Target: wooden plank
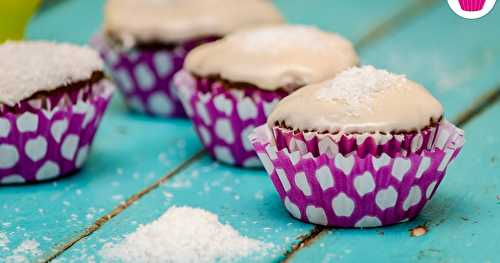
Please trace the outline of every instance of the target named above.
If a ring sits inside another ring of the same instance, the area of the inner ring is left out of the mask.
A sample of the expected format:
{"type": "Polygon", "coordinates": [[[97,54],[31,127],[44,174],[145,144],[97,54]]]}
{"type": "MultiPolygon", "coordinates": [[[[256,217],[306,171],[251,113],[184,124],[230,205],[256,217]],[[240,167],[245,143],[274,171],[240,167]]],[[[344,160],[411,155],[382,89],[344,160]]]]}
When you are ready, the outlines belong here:
{"type": "Polygon", "coordinates": [[[74,260],[100,259],[99,252],[103,244],[120,240],[122,235],[134,231],[139,224],[146,224],[156,219],[171,206],[183,206],[200,207],[217,214],[220,221],[229,223],[244,235],[275,244],[276,248],[268,257],[259,259],[265,262],[280,258],[293,243],[297,242],[296,237],[309,231],[311,226],[290,220],[280,201],[268,179],[264,171],[259,171],[229,167],[212,161],[208,156],[201,160],[176,176],[161,187],[145,197],[118,216],[88,238],[78,243],[58,258],[63,261],[74,260]]]}
{"type": "MultiPolygon", "coordinates": [[[[9,242],[5,250],[0,246],[0,255],[11,256],[14,249],[24,241],[37,240],[40,251],[48,252],[57,245],[68,241],[127,198],[143,189],[201,149],[190,123],[184,120],[163,121],[137,115],[130,115],[116,99],[110,110],[111,114],[106,115],[97,135],[90,157],[83,170],[76,174],[61,180],[33,185],[0,187],[0,233],[7,235],[9,242]]],[[[37,256],[29,254],[27,259],[37,256]]]]}
{"type": "MultiPolygon", "coordinates": [[[[294,244],[298,242],[297,238],[310,232],[313,227],[294,220],[287,216],[268,180],[262,172],[241,171],[223,166],[218,166],[210,170],[200,172],[211,163],[205,159],[195,164],[187,171],[177,175],[173,181],[166,183],[165,190],[158,190],[147,196],[144,202],[129,209],[87,239],[80,242],[62,255],[62,259],[71,260],[91,257],[99,259],[98,251],[104,242],[120,240],[123,235],[132,231],[136,228],[130,225],[134,222],[138,224],[150,222],[168,208],[173,205],[187,205],[199,207],[209,210],[218,214],[223,222],[227,221],[243,233],[281,246],[267,261],[284,259],[283,254],[294,244]],[[211,183],[221,181],[231,189],[230,193],[225,193],[223,187],[210,188],[211,183]],[[268,204],[263,206],[253,198],[259,190],[268,204]],[[179,189],[169,189],[177,182],[190,182],[191,186],[179,189]],[[257,221],[254,225],[248,226],[242,221],[257,221]],[[197,171],[201,173],[198,177],[192,178],[192,171],[197,171]],[[274,230],[278,229],[278,233],[270,235],[268,227],[274,230]],[[205,193],[204,186],[208,186],[211,190],[205,193]],[[239,197],[238,201],[233,200],[236,193],[239,197]],[[164,195],[165,191],[171,194],[164,195]],[[202,198],[198,198],[200,192],[202,198]],[[236,175],[238,179],[232,178],[236,175]]],[[[433,39],[425,33],[430,24],[421,22],[430,18],[426,15],[397,32],[389,38],[390,42],[397,40],[390,48],[383,44],[385,40],[378,44],[372,49],[365,48],[362,53],[363,60],[382,65],[386,62],[386,56],[381,56],[386,49],[392,52],[391,56],[404,58],[411,51],[418,55],[425,55],[437,48],[432,45],[419,45],[414,39],[433,39]],[[399,43],[404,47],[394,48],[399,43]]],[[[459,92],[453,96],[449,93],[442,94],[432,83],[437,83],[439,79],[435,72],[428,70],[428,64],[411,65],[401,62],[385,65],[390,69],[402,72],[411,71],[410,77],[427,84],[431,91],[443,100],[448,110],[449,117],[457,116],[464,107],[474,99],[466,92],[459,92]],[[464,103],[461,108],[454,107],[453,100],[464,103]],[[418,72],[413,72],[416,66],[420,67],[418,72]]],[[[442,65],[447,66],[459,71],[469,65],[461,63],[456,66],[457,60],[452,56],[462,56],[462,59],[477,56],[475,46],[483,47],[481,43],[471,41],[452,51],[447,47],[455,44],[455,38],[443,38],[440,44],[442,55],[442,65]],[[455,51],[461,54],[453,55],[455,51]]],[[[485,79],[484,72],[477,72],[469,77],[478,83],[477,89],[483,91],[491,89],[498,79],[485,79]]],[[[449,21],[441,19],[439,25],[448,27],[451,35],[459,33],[465,25],[456,22],[452,16],[449,21]]],[[[496,65],[487,61],[480,62],[475,65],[487,72],[492,71],[496,65]]],[[[452,89],[463,90],[468,90],[468,81],[453,84],[452,89]]],[[[437,8],[430,17],[446,15],[449,10],[437,8]]],[[[359,241],[362,232],[357,230],[357,237],[352,237],[352,243],[359,241]]],[[[486,29],[492,22],[479,24],[478,28],[486,29]]],[[[306,262],[315,256],[309,255],[299,260],[306,262]]],[[[318,241],[312,244],[319,245],[318,241]]],[[[441,74],[451,73],[446,71],[441,74]]]]}
{"type": "MultiPolygon", "coordinates": [[[[425,84],[443,103],[446,109],[448,118],[455,118],[483,94],[499,88],[500,76],[496,73],[500,65],[500,49],[497,44],[500,40],[499,34],[483,34],[490,30],[494,30],[500,21],[500,15],[490,15],[478,21],[468,21],[455,16],[445,5],[423,16],[414,23],[379,42],[374,44],[372,48],[363,50],[363,60],[395,71],[406,72],[411,77],[425,84]],[[380,50],[390,50],[390,53],[381,53],[380,50]]],[[[463,227],[457,220],[467,221],[466,210],[450,211],[460,203],[454,203],[447,207],[449,202],[457,202],[462,199],[454,200],[456,193],[470,188],[469,178],[471,171],[479,170],[483,166],[489,167],[489,157],[481,159],[471,157],[479,154],[483,148],[477,147],[464,152],[469,153],[469,157],[461,157],[449,172],[451,178],[460,178],[458,182],[447,179],[435,198],[416,221],[406,224],[382,229],[362,231],[350,230],[332,230],[314,242],[312,247],[299,252],[293,260],[300,262],[312,256],[328,261],[335,260],[350,262],[357,262],[366,257],[373,258],[376,262],[390,260],[396,256],[409,261],[423,260],[427,261],[466,262],[473,261],[474,257],[460,258],[474,249],[454,253],[458,246],[452,246],[444,239],[465,242],[468,234],[481,236],[470,240],[476,244],[489,242],[490,236],[480,232],[470,232],[454,231],[463,227]],[[420,239],[415,240],[408,237],[408,229],[424,223],[431,227],[431,232],[437,224],[441,232],[433,233],[432,242],[443,246],[432,246],[428,243],[419,250],[414,248],[414,244],[420,244],[420,239]],[[384,247],[393,249],[385,253],[378,253],[372,248],[378,248],[374,242],[383,242],[384,247]],[[370,255],[359,255],[359,248],[370,248],[370,255]],[[442,221],[449,224],[441,230],[442,221]],[[476,163],[470,163],[473,158],[476,163]],[[454,239],[448,239],[451,235],[454,239]]],[[[480,126],[474,122],[468,126],[474,131],[485,129],[487,120],[492,121],[494,114],[489,113],[488,117],[483,117],[480,126]]],[[[492,205],[486,201],[475,204],[477,209],[488,209],[492,205]]],[[[483,222],[489,214],[475,214],[475,221],[483,222]]],[[[478,192],[467,191],[473,200],[480,200],[481,196],[478,192]]],[[[476,187],[486,187],[486,181],[475,182],[476,187]]],[[[496,250],[491,250],[484,258],[493,256],[496,250]]],[[[472,137],[472,141],[480,140],[480,136],[472,137]]],[[[493,144],[498,142],[489,141],[493,144]]]]}
{"type": "Polygon", "coordinates": [[[29,39],[37,39],[57,41],[70,42],[80,44],[86,44],[92,34],[100,30],[102,22],[102,15],[104,0],[95,0],[91,1],[79,0],[56,0],[57,2],[48,6],[45,10],[41,10],[39,14],[33,17],[31,22],[27,29],[26,36],[29,39]]]}
{"type": "Polygon", "coordinates": [[[397,72],[403,73],[423,84],[442,102],[448,114],[448,118],[453,118],[481,95],[496,86],[500,81],[498,73],[500,52],[500,35],[488,32],[497,32],[500,22],[500,12],[495,12],[476,21],[472,21],[461,18],[453,13],[444,1],[440,6],[425,14],[407,26],[366,48],[361,51],[363,63],[371,64],[397,72]]]}
{"type": "Polygon", "coordinates": [[[390,227],[366,230],[335,229],[314,242],[314,245],[303,249],[293,257],[293,262],[305,262],[309,259],[313,258],[318,261],[353,262],[361,262],[369,257],[371,262],[393,262],[394,260],[408,262],[498,262],[498,244],[495,240],[500,236],[500,229],[496,227],[500,213],[500,161],[498,147],[500,143],[498,132],[500,125],[497,118],[500,114],[500,102],[465,126],[467,143],[462,154],[450,168],[446,177],[437,194],[417,219],[411,222],[390,227]],[[410,237],[409,230],[420,225],[425,225],[428,233],[419,237],[410,237]]]}
{"type": "MultiPolygon", "coordinates": [[[[156,121],[136,116],[130,119],[120,107],[121,103],[115,102],[115,106],[110,111],[102,127],[98,137],[92,158],[84,171],[80,174],[50,185],[44,184],[26,187],[1,188],[8,190],[0,193],[2,200],[7,200],[11,203],[20,198],[26,201],[16,203],[18,207],[23,207],[22,212],[11,213],[14,207],[6,206],[4,212],[0,213],[0,221],[9,223],[15,219],[15,225],[20,228],[11,228],[13,223],[0,230],[8,233],[10,240],[9,246],[12,250],[23,240],[33,238],[40,242],[40,250],[45,251],[57,244],[63,243],[71,239],[98,217],[109,211],[120,203],[121,199],[136,193],[197,151],[199,145],[187,123],[156,121]],[[155,150],[139,148],[144,151],[143,160],[137,159],[131,163],[129,153],[138,151],[131,150],[143,145],[150,145],[159,140],[166,143],[154,145],[155,150]],[[186,141],[185,155],[166,154],[161,151],[177,151],[168,145],[185,145],[182,141],[186,141]],[[141,177],[153,169],[154,175],[139,183],[134,180],[135,169],[141,177]],[[39,208],[45,215],[38,221],[28,216],[38,211],[39,208]],[[133,146],[125,144],[114,148],[113,143],[120,142],[126,139],[133,140],[133,146]],[[122,127],[131,127],[135,131],[121,137],[122,127]],[[102,146],[105,153],[102,159],[97,153],[102,146]],[[159,131],[153,136],[144,133],[150,130],[159,131]],[[49,193],[53,199],[48,202],[43,201],[49,193]],[[168,165],[162,166],[157,162],[169,161],[168,165]],[[122,171],[126,176],[117,177],[122,171]],[[66,207],[69,202],[71,208],[66,207]]],[[[353,2],[351,7],[345,3],[332,3],[323,0],[312,3],[303,1],[295,1],[289,6],[283,1],[277,3],[292,21],[312,23],[316,21],[325,28],[338,31],[354,39],[359,39],[384,17],[393,14],[411,1],[391,1],[390,6],[382,8],[370,3],[367,9],[355,8],[361,3],[353,2]],[[345,23],[351,17],[360,17],[353,22],[345,23]],[[333,24],[342,25],[342,30],[336,30],[333,24]],[[303,6],[308,6],[308,12],[303,11],[303,6]],[[372,15],[374,8],[379,11],[372,15]],[[326,5],[332,9],[323,9],[326,5]],[[365,30],[354,30],[357,27],[365,30]]],[[[32,38],[85,43],[95,29],[99,26],[102,1],[79,1],[73,0],[63,2],[45,11],[43,15],[35,17],[28,34],[32,38]],[[60,27],[67,21],[72,21],[76,27],[60,27]],[[76,12],[94,14],[89,17],[72,15],[76,12]]],[[[304,225],[289,232],[288,240],[292,243],[298,232],[305,233],[310,226],[304,225]]],[[[267,184],[262,181],[255,180],[255,186],[267,184]]],[[[219,168],[217,172],[225,172],[226,168],[219,168]]],[[[286,216],[282,219],[289,220],[286,216]]]]}
{"type": "MultiPolygon", "coordinates": [[[[72,239],[80,231],[118,204],[121,200],[137,192],[195,152],[199,146],[188,124],[177,122],[164,123],[151,120],[129,119],[119,108],[117,101],[109,112],[96,140],[94,152],[84,171],[76,176],[51,184],[44,184],[22,188],[18,187],[4,188],[0,195],[8,204],[13,203],[16,198],[21,200],[13,205],[4,205],[1,219],[7,226],[0,229],[8,234],[10,241],[9,246],[11,250],[19,245],[23,240],[36,239],[40,244],[40,249],[44,251],[72,239]],[[173,150],[165,146],[174,143],[177,140],[189,141],[184,155],[174,156],[166,153],[160,157],[171,162],[169,166],[158,165],[158,157],[162,150],[173,150]],[[166,142],[162,144],[157,144],[154,150],[141,148],[139,152],[130,150],[142,145],[149,145],[156,140],[166,142]],[[130,162],[127,156],[131,152],[143,154],[144,162],[130,162]],[[133,138],[135,147],[128,145],[113,147],[115,142],[133,138]],[[138,174],[142,176],[146,174],[152,175],[138,183],[133,176],[138,174]],[[43,211],[40,220],[34,220],[29,215],[39,211],[43,211]],[[122,127],[132,127],[135,132],[129,132],[127,136],[119,134],[124,131],[122,127]],[[143,133],[152,129],[158,131],[157,136],[149,137],[143,133]],[[50,193],[50,202],[43,202],[50,193]],[[118,177],[115,173],[126,174],[118,177]]],[[[103,1],[73,1],[61,1],[34,18],[27,35],[32,39],[46,39],[84,44],[99,26],[102,20],[100,15],[103,1]],[[91,16],[74,16],[75,12],[89,14],[91,16]],[[70,20],[73,26],[60,26],[70,20]]],[[[409,2],[409,1],[393,1],[394,5],[378,13],[378,16],[361,16],[358,22],[342,26],[357,27],[356,31],[345,31],[350,36],[361,36],[376,21],[386,14],[391,14],[409,2]]],[[[288,18],[298,13],[297,17],[306,18],[304,22],[313,21],[318,17],[310,15],[319,11],[326,1],[318,1],[310,6],[310,11],[304,14],[302,8],[306,2],[295,2],[291,6],[282,1],[278,5],[283,8],[288,18]]],[[[332,9],[327,12],[333,15],[332,22],[340,24],[351,11],[352,16],[360,14],[356,7],[342,10],[343,4],[336,3],[328,5],[332,9]]]]}
{"type": "MultiPolygon", "coordinates": [[[[314,25],[326,30],[340,33],[355,43],[358,43],[368,36],[389,18],[394,16],[406,9],[411,9],[407,16],[419,12],[421,8],[428,8],[433,1],[425,0],[387,0],[382,3],[377,1],[365,1],[361,0],[349,1],[316,0],[312,1],[308,0],[275,0],[275,2],[290,23],[305,24],[309,24],[314,25]]],[[[397,21],[393,21],[395,27],[399,26],[407,17],[397,21]]]]}

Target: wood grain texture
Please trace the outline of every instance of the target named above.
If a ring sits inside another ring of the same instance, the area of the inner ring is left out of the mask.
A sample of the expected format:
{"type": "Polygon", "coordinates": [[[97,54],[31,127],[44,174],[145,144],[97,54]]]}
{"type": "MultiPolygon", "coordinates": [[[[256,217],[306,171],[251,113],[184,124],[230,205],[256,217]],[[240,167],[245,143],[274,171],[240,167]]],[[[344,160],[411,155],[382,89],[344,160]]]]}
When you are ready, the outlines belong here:
{"type": "MultiPolygon", "coordinates": [[[[222,198],[219,189],[208,191],[205,201],[196,201],[193,197],[200,193],[200,186],[193,185],[178,192],[172,192],[173,198],[172,203],[162,205],[160,201],[150,202],[136,209],[154,210],[160,213],[172,205],[185,204],[200,207],[215,212],[220,216],[222,221],[227,221],[234,225],[240,231],[253,237],[285,246],[274,253],[269,259],[276,260],[285,260],[290,248],[298,246],[298,240],[302,240],[313,231],[313,226],[300,223],[289,217],[286,221],[278,221],[273,223],[274,228],[284,229],[285,235],[292,242],[280,243],[279,234],[268,235],[265,231],[267,221],[260,218],[252,228],[248,229],[240,224],[244,219],[250,220],[255,217],[254,212],[263,208],[257,207],[254,200],[241,206],[234,204],[230,197],[222,198]],[[188,196],[184,201],[175,198],[180,194],[188,196]],[[295,222],[291,227],[280,226],[279,222],[283,225],[287,222],[295,222]],[[227,206],[233,208],[229,210],[222,209],[227,206]],[[238,217],[234,217],[235,213],[239,213],[238,217]],[[149,209],[143,206],[150,206],[149,209]]],[[[431,52],[442,53],[440,60],[445,67],[456,67],[456,71],[461,69],[455,65],[454,55],[449,53],[448,45],[454,45],[455,38],[444,39],[440,46],[418,45],[416,39],[423,38],[432,39],[432,36],[426,33],[429,24],[424,21],[428,19],[427,15],[417,19],[387,37],[392,46],[384,46],[384,40],[375,44],[373,48],[364,48],[361,53],[363,60],[369,60],[375,64],[383,64],[387,62],[384,56],[371,57],[372,54],[390,53],[394,57],[403,58],[408,55],[408,49],[418,55],[431,52]],[[402,48],[393,48],[398,45],[402,45],[402,48]]],[[[452,107],[447,111],[449,118],[454,118],[475,99],[460,92],[447,100],[450,95],[446,94],[440,95],[440,90],[432,83],[438,83],[440,75],[436,75],[434,71],[428,70],[428,64],[424,63],[418,65],[401,62],[386,65],[389,69],[402,72],[411,71],[418,67],[418,73],[410,76],[423,83],[430,83],[429,90],[453,106],[453,100],[462,101],[466,104],[461,107],[452,107]]],[[[114,237],[119,237],[131,230],[124,230],[121,224],[127,224],[128,220],[139,222],[150,222],[149,218],[144,221],[143,215],[137,210],[130,210],[125,213],[132,213],[131,219],[126,218],[123,222],[113,221],[89,239],[77,244],[74,248],[63,254],[64,259],[78,258],[83,255],[99,257],[94,253],[90,252],[92,246],[102,247],[96,240],[101,239],[107,240],[114,237]]],[[[225,179],[225,184],[237,193],[261,190],[265,196],[273,197],[274,190],[270,187],[268,179],[263,176],[254,178],[241,185],[233,185],[225,179]]],[[[227,166],[218,166],[213,170],[205,172],[202,181],[199,185],[210,186],[211,182],[223,179],[228,170],[227,166]]],[[[264,216],[271,221],[287,214],[274,193],[274,205],[266,204],[266,206],[272,206],[273,210],[264,210],[264,216]]],[[[458,50],[464,57],[475,57],[475,51],[472,47],[479,44],[471,42],[458,50]]],[[[463,24],[454,24],[454,17],[449,18],[453,21],[445,25],[452,35],[461,32],[463,24]]],[[[312,241],[312,249],[327,250],[321,240],[329,239],[330,231],[323,237],[312,241]]],[[[494,83],[500,80],[494,78],[486,81],[480,73],[471,77],[471,79],[494,83]]],[[[469,87],[461,82],[455,83],[449,87],[456,90],[466,89],[469,87]]],[[[430,13],[434,16],[447,15],[443,12],[450,10],[438,8],[430,13]]],[[[188,180],[189,176],[182,172],[173,180],[188,180]]],[[[195,163],[191,169],[200,170],[208,164],[202,163],[195,163]]],[[[485,70],[492,70],[496,64],[480,64],[485,70]]],[[[299,262],[307,262],[307,258],[313,258],[312,254],[300,259],[299,262]]],[[[487,85],[479,88],[484,91],[495,87],[487,85]]],[[[246,175],[238,172],[236,176],[241,176],[240,180],[244,180],[246,175]]],[[[240,196],[240,201],[251,198],[251,193],[249,197],[240,196]]],[[[494,23],[485,23],[481,27],[490,26],[494,23]]],[[[469,64],[462,64],[463,68],[469,64]]],[[[161,193],[152,193],[157,196],[161,193]]],[[[442,75],[449,72],[441,72],[442,75]]],[[[405,231],[405,236],[409,233],[405,231]]]]}
{"type": "MultiPolygon", "coordinates": [[[[116,98],[97,136],[91,158],[83,171],[76,175],[56,182],[31,186],[0,188],[0,232],[6,233],[10,240],[7,255],[24,240],[33,239],[38,241],[44,258],[60,245],[79,236],[100,217],[110,212],[124,200],[141,191],[196,153],[201,147],[188,122],[179,120],[169,121],[152,119],[125,113],[120,98],[116,98]]],[[[219,214],[221,221],[229,223],[245,235],[274,243],[276,248],[269,257],[256,254],[252,259],[264,262],[285,259],[286,252],[308,235],[314,227],[295,220],[288,216],[264,171],[242,170],[217,164],[205,157],[136,202],[88,237],[80,241],[62,255],[60,259],[77,262],[93,259],[100,260],[99,250],[105,242],[117,242],[122,236],[135,230],[137,225],[151,222],[172,205],[189,205],[203,208],[219,214]]],[[[412,78],[423,83],[444,103],[449,118],[454,118],[483,93],[493,89],[499,81],[498,70],[498,34],[480,34],[494,30],[499,21],[498,12],[474,23],[457,18],[446,6],[438,6],[431,11],[387,31],[389,35],[363,47],[361,54],[364,63],[369,63],[407,74],[412,78]]],[[[296,23],[316,24],[325,29],[339,32],[358,43],[386,18],[394,15],[409,5],[414,5],[417,1],[385,1],[382,6],[379,1],[279,0],[277,4],[289,20],[296,23]]],[[[71,0],[61,2],[35,18],[27,34],[32,38],[85,43],[101,22],[102,1],[71,0]]],[[[308,262],[312,259],[335,259],[340,250],[352,254],[353,248],[337,246],[337,233],[329,232],[311,243],[311,248],[300,250],[292,260],[308,262]],[[335,256],[325,256],[331,251],[335,256]]],[[[408,224],[412,226],[423,222],[447,219],[447,215],[438,213],[450,198],[438,203],[440,193],[417,221],[408,224]]],[[[366,238],[370,239],[367,244],[379,245],[375,230],[346,232],[348,244],[355,244],[366,238]]],[[[404,233],[397,231],[387,236],[394,236],[394,252],[399,246],[396,237],[407,238],[409,226],[403,227],[404,233]]],[[[423,249],[425,255],[435,260],[448,258],[433,251],[423,249]]],[[[446,190],[457,196],[460,182],[450,185],[445,181],[446,190]]],[[[485,166],[488,162],[480,158],[476,163],[485,166]]],[[[445,237],[453,232],[443,232],[445,237]]],[[[434,231],[431,225],[429,235],[434,231]]],[[[455,170],[463,174],[467,171],[455,170]]]]}
{"type": "Polygon", "coordinates": [[[106,115],[96,137],[89,160],[79,173],[57,181],[23,186],[0,186],[0,232],[6,234],[10,241],[8,245],[9,251],[3,252],[0,246],[0,255],[11,256],[14,249],[27,240],[36,240],[40,245],[39,249],[44,253],[51,253],[52,249],[73,239],[98,219],[105,215],[133,195],[139,192],[173,169],[201,149],[190,123],[184,120],[161,121],[137,115],[130,115],[116,99],[110,109],[110,114],[106,115]]]}

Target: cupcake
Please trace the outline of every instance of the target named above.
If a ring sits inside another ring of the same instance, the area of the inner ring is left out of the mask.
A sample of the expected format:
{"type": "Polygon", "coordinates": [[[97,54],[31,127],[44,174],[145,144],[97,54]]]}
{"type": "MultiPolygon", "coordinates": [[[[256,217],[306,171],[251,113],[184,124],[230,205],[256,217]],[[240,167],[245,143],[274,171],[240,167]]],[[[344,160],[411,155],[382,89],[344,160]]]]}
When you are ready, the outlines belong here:
{"type": "Polygon", "coordinates": [[[484,0],[459,0],[459,2],[460,6],[463,11],[478,11],[482,10],[484,6],[486,1],[484,0]]]}
{"type": "Polygon", "coordinates": [[[102,61],[97,53],[90,48],[39,41],[41,42],[8,42],[0,46],[0,113],[0,184],[24,183],[47,180],[66,175],[82,167],[88,155],[95,133],[111,97],[113,89],[112,83],[104,78],[102,61]]]}
{"type": "Polygon", "coordinates": [[[198,47],[189,54],[186,61],[185,70],[177,75],[176,82],[183,105],[193,121],[196,131],[210,154],[216,159],[225,163],[247,167],[260,167],[261,164],[247,137],[254,128],[265,123],[269,114],[276,103],[282,98],[305,85],[325,80],[334,76],[338,73],[357,64],[358,58],[350,42],[338,35],[321,31],[313,27],[294,25],[276,25],[256,28],[237,32],[215,42],[198,47]]]}
{"type": "Polygon", "coordinates": [[[270,1],[260,0],[175,0],[168,1],[147,0],[108,0],[105,10],[104,32],[92,40],[93,45],[99,50],[128,107],[134,111],[162,117],[185,117],[185,113],[181,104],[178,99],[172,79],[175,73],[181,69],[188,51],[201,44],[213,41],[237,29],[268,24],[282,23],[282,18],[270,1]]]}
{"type": "Polygon", "coordinates": [[[269,117],[267,124],[257,128],[251,136],[251,140],[286,208],[292,216],[309,223],[339,227],[372,227],[395,224],[414,218],[433,195],[444,176],[449,163],[458,155],[464,143],[463,132],[444,119],[442,106],[428,91],[418,84],[401,76],[369,66],[345,70],[334,79],[305,87],[282,100],[269,117]]]}

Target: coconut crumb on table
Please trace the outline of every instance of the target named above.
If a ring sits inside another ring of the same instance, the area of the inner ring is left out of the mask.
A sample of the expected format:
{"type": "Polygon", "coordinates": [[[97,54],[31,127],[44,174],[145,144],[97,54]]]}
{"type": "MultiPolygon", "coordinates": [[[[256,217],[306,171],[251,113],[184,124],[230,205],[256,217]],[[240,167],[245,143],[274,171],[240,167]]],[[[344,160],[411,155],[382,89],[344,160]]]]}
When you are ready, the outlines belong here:
{"type": "Polygon", "coordinates": [[[9,263],[24,263],[31,262],[32,258],[35,257],[43,255],[39,248],[39,244],[37,241],[33,240],[24,240],[21,244],[12,251],[12,254],[4,258],[4,262],[9,263]]]}
{"type": "Polygon", "coordinates": [[[132,262],[148,262],[155,263],[166,262],[170,263],[183,262],[213,262],[218,261],[229,262],[241,257],[249,256],[256,252],[264,253],[274,245],[242,236],[236,230],[229,225],[220,223],[217,215],[201,209],[186,207],[173,207],[169,209],[158,220],[146,225],[142,225],[134,232],[128,235],[118,244],[106,243],[99,254],[107,261],[132,262]]]}

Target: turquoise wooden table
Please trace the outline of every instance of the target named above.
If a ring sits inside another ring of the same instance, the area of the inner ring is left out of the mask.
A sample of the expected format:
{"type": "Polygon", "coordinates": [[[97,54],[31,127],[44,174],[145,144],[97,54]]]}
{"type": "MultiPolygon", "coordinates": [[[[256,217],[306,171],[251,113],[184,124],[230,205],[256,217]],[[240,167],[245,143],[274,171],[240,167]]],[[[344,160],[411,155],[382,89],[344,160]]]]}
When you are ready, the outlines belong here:
{"type": "MultiPolygon", "coordinates": [[[[278,248],[270,255],[251,258],[263,262],[289,261],[301,262],[499,262],[500,212],[500,91],[500,7],[484,18],[473,21],[462,19],[451,11],[444,0],[387,0],[383,1],[279,0],[277,4],[290,22],[310,24],[345,35],[355,43],[364,63],[403,73],[425,85],[445,106],[448,119],[465,129],[467,144],[461,156],[452,166],[437,194],[416,220],[390,227],[367,230],[329,229],[302,223],[288,216],[264,171],[232,168],[212,161],[203,150],[189,122],[184,120],[160,120],[127,113],[120,97],[116,96],[99,131],[88,163],[80,173],[61,180],[37,185],[0,187],[0,262],[18,255],[29,261],[100,262],[99,251],[105,243],[119,241],[139,225],[151,222],[173,205],[199,207],[217,214],[222,222],[228,222],[244,235],[275,244],[278,248]],[[426,232],[420,236],[411,235],[412,228],[426,232]]],[[[28,38],[86,43],[102,22],[102,1],[78,0],[61,0],[43,8],[32,21],[28,33],[28,38]]]]}

